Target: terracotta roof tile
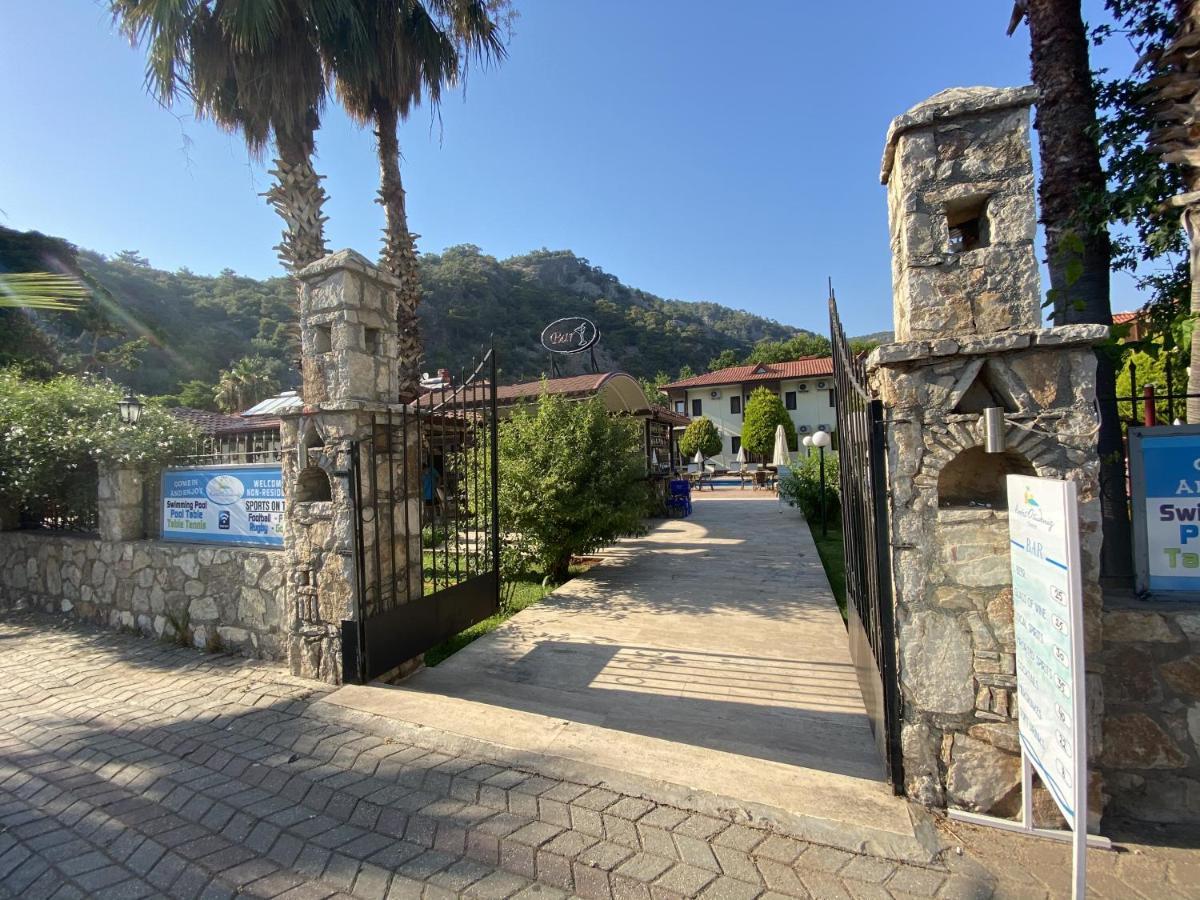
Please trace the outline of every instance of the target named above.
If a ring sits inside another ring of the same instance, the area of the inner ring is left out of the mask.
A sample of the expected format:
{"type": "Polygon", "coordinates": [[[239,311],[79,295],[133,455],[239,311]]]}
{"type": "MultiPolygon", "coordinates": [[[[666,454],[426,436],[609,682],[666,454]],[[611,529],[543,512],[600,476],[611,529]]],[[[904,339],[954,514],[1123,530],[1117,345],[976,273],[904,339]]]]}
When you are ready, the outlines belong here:
{"type": "Polygon", "coordinates": [[[1137,320],[1141,315],[1140,311],[1132,312],[1116,312],[1112,314],[1112,320],[1113,324],[1125,324],[1137,320]]]}
{"type": "Polygon", "coordinates": [[[832,358],[828,356],[814,356],[780,363],[751,365],[731,367],[667,384],[664,389],[684,388],[747,382],[772,381],[783,379],[812,377],[833,376],[832,358]]]}
{"type": "Polygon", "coordinates": [[[190,424],[207,434],[253,431],[277,428],[280,423],[280,419],[259,417],[252,420],[248,420],[239,416],[210,411],[184,407],[177,407],[166,410],[174,417],[190,424]]]}

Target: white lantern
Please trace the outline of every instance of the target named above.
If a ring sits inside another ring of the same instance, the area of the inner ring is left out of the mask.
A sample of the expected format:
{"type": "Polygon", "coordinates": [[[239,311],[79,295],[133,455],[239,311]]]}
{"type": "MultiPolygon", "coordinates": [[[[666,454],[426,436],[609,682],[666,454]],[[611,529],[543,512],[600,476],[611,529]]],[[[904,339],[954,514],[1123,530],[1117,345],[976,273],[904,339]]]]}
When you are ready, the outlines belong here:
{"type": "Polygon", "coordinates": [[[814,446],[822,449],[830,446],[831,438],[829,434],[823,430],[817,430],[812,436],[812,446],[814,446]]]}

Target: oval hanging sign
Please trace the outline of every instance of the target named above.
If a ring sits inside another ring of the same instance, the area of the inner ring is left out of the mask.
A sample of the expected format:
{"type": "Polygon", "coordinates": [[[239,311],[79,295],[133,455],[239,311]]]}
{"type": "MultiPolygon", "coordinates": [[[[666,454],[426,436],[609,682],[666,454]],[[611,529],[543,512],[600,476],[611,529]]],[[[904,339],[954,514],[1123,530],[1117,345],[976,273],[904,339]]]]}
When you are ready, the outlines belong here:
{"type": "Polygon", "coordinates": [[[599,338],[599,332],[593,321],[580,317],[566,317],[555,321],[546,326],[541,335],[541,343],[548,351],[560,353],[577,353],[588,349],[595,345],[599,338]]]}

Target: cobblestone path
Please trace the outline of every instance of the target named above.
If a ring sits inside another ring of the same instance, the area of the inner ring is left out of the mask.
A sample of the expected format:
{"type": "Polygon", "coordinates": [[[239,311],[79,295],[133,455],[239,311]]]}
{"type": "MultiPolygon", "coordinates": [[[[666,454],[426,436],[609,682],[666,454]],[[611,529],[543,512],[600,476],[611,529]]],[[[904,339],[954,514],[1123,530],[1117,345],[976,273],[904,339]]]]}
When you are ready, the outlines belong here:
{"type": "MultiPolygon", "coordinates": [[[[322,686],[291,678],[274,666],[189,650],[41,618],[10,616],[0,619],[0,897],[325,897],[396,898],[468,895],[481,898],[582,896],[599,898],[922,897],[1047,896],[1046,884],[1027,874],[1017,882],[999,881],[968,857],[950,853],[946,864],[914,866],[801,842],[768,830],[606,790],[437,750],[436,731],[418,746],[321,719],[322,686]]],[[[1195,875],[1170,863],[1159,872],[1161,886],[1195,875]]],[[[1128,888],[1114,865],[1110,878],[1130,896],[1187,896],[1128,888]]]]}

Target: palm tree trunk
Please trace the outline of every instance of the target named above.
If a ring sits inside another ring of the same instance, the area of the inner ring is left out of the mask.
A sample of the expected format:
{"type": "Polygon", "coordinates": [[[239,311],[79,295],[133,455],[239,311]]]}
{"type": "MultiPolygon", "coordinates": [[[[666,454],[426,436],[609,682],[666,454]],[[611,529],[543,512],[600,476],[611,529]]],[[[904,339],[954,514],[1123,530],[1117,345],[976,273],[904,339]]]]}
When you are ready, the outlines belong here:
{"type": "MultiPolygon", "coordinates": [[[[1104,192],[1105,184],[1096,137],[1096,105],[1080,0],[1029,0],[1027,5],[1033,81],[1040,91],[1036,120],[1041,161],[1039,196],[1054,306],[1054,324],[1094,323],[1112,325],[1109,276],[1112,251],[1105,221],[1081,221],[1079,213],[1089,207],[1083,200],[1088,194],[1104,192]]],[[[1101,460],[1100,487],[1104,539],[1101,564],[1102,574],[1125,576],[1131,574],[1131,538],[1125,482],[1125,452],[1115,396],[1116,371],[1112,356],[1098,351],[1097,388],[1101,418],[1097,450],[1101,460]]]]}
{"type": "Polygon", "coordinates": [[[396,107],[383,101],[375,104],[380,174],[379,200],[385,211],[385,233],[381,261],[382,267],[402,282],[397,297],[399,356],[399,391],[401,400],[410,400],[419,393],[420,369],[423,361],[418,310],[421,297],[421,288],[414,236],[408,228],[404,189],[401,178],[397,135],[398,115],[396,107]]]}
{"type": "Polygon", "coordinates": [[[314,124],[313,130],[302,136],[293,135],[276,128],[277,157],[274,168],[270,172],[276,181],[265,194],[269,203],[284,220],[285,226],[281,243],[277,247],[279,257],[285,268],[293,272],[321,258],[327,253],[323,230],[327,218],[321,211],[327,196],[321,184],[322,177],[318,175],[312,165],[314,124]]]}
{"type": "Polygon", "coordinates": [[[1186,403],[1186,417],[1189,424],[1200,423],[1200,206],[1190,205],[1184,209],[1182,216],[1183,224],[1189,239],[1190,284],[1189,305],[1190,312],[1193,318],[1188,379],[1188,397],[1186,403]]]}

